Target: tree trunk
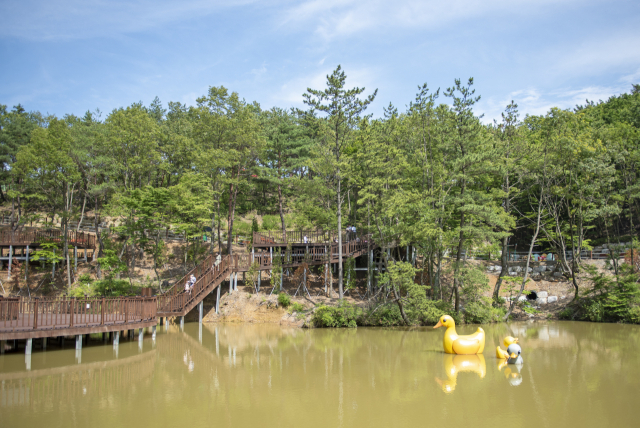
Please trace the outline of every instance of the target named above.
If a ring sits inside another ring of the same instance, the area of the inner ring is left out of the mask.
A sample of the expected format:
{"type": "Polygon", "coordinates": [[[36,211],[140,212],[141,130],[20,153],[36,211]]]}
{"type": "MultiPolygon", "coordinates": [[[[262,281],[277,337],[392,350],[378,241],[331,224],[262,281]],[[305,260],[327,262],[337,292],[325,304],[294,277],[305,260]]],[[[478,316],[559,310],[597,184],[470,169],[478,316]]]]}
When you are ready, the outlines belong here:
{"type": "MultiPolygon", "coordinates": [[[[228,254],[231,255],[232,253],[232,249],[233,237],[232,235],[234,219],[235,210],[235,206],[238,188],[240,186],[232,184],[231,182],[229,190],[229,212],[228,231],[228,235],[227,239],[228,243],[228,254]]],[[[238,179],[240,174],[240,166],[238,166],[238,171],[236,175],[236,179],[238,179]]]]}
{"type": "Polygon", "coordinates": [[[279,211],[281,222],[282,231],[284,242],[287,242],[286,232],[286,228],[283,211],[282,191],[282,187],[280,182],[279,181],[277,191],[278,189],[279,210],[279,211]]]}
{"type": "Polygon", "coordinates": [[[522,284],[516,299],[511,301],[507,312],[504,318],[505,322],[508,319],[520,297],[523,293],[528,277],[528,273],[531,257],[536,240],[539,233],[541,223],[542,203],[543,193],[543,189],[541,188],[539,201],[537,215],[536,229],[531,241],[526,263],[524,275],[522,284]]]}
{"type": "MultiPolygon", "coordinates": [[[[337,218],[338,222],[338,258],[339,270],[338,275],[339,299],[342,300],[344,296],[343,289],[343,272],[342,249],[342,243],[341,228],[342,224],[341,213],[341,181],[342,180],[338,179],[337,204],[338,202],[338,214],[337,218]]],[[[338,174],[339,176],[339,169],[338,174]]]]}
{"type": "Polygon", "coordinates": [[[392,288],[394,294],[394,298],[396,301],[400,311],[402,318],[406,325],[410,325],[410,322],[404,310],[402,302],[399,294],[394,285],[392,288]]]}
{"type": "Polygon", "coordinates": [[[504,237],[503,240],[501,260],[501,271],[498,278],[494,289],[493,296],[494,306],[496,306],[499,298],[499,294],[501,285],[504,277],[507,273],[508,269],[508,237],[504,237]]]}

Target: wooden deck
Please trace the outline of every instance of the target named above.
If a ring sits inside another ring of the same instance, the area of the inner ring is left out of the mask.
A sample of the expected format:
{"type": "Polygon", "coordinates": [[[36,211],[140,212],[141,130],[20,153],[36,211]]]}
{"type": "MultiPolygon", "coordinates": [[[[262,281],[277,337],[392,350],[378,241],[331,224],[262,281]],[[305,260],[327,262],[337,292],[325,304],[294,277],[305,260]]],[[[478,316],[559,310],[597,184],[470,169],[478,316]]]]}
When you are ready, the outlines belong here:
{"type": "MultiPolygon", "coordinates": [[[[0,230],[0,247],[7,247],[11,246],[18,247],[24,247],[28,246],[32,248],[36,248],[40,247],[42,243],[53,242],[61,244],[64,242],[64,231],[52,229],[48,230],[40,229],[26,229],[13,232],[11,229],[4,228],[0,230]]],[[[68,231],[67,236],[69,247],[76,247],[82,249],[96,249],[96,239],[95,235],[84,232],[68,231]]]]}
{"type": "Polygon", "coordinates": [[[157,322],[157,297],[151,297],[140,298],[59,299],[9,300],[0,300],[0,340],[24,339],[85,334],[116,331],[154,326],[157,322]]]}
{"type": "MultiPolygon", "coordinates": [[[[303,265],[320,265],[339,262],[339,248],[333,232],[313,231],[289,231],[286,235],[254,233],[254,247],[263,250],[249,254],[218,256],[211,255],[177,282],[166,292],[156,297],[95,298],[75,299],[36,299],[30,300],[0,299],[0,340],[39,338],[126,330],[156,326],[158,317],[185,316],[227,279],[240,272],[247,272],[254,263],[260,271],[273,269],[275,257],[280,257],[280,265],[285,268],[293,268],[303,265]],[[185,292],[185,284],[193,274],[198,279],[190,292],[185,292]],[[280,247],[280,253],[273,251],[273,247],[280,247]]],[[[343,232],[342,259],[361,256],[376,247],[369,236],[343,232]]],[[[37,231],[20,234],[0,234],[0,239],[13,244],[32,245],[27,243],[44,242],[62,238],[61,234],[37,231]]],[[[84,232],[71,232],[70,243],[95,247],[95,237],[89,239],[84,232]]]]}

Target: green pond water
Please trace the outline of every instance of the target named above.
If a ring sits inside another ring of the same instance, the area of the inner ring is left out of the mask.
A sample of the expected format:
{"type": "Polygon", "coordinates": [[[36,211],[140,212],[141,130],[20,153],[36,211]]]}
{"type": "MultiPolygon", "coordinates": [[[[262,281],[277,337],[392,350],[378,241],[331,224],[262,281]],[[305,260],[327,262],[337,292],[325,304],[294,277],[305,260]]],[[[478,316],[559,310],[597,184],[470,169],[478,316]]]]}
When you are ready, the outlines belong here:
{"type": "MultiPolygon", "coordinates": [[[[0,427],[265,427],[397,427],[420,426],[449,427],[640,427],[640,328],[636,326],[561,322],[485,326],[486,348],[483,356],[453,356],[442,353],[443,329],[420,328],[414,329],[299,330],[269,325],[209,325],[187,324],[183,333],[176,327],[159,327],[155,342],[147,335],[140,350],[138,340],[121,341],[116,354],[112,344],[102,345],[96,335],[78,356],[70,339],[63,350],[52,340],[45,352],[39,351],[39,341],[35,341],[30,371],[26,370],[24,352],[0,355],[0,427]],[[519,336],[525,365],[501,367],[494,351],[505,335],[519,336]]],[[[472,333],[477,326],[458,327],[459,334],[472,333]]]]}

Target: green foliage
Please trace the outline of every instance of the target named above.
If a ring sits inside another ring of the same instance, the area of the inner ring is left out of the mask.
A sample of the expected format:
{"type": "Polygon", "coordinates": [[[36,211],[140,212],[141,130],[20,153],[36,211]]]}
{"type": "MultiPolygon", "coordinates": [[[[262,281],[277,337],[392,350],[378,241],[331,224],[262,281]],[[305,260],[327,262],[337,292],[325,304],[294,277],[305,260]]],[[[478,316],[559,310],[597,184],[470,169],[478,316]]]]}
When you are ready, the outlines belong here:
{"type": "Polygon", "coordinates": [[[284,292],[280,292],[278,296],[278,302],[281,307],[286,308],[291,304],[291,300],[289,295],[284,292]]]}
{"type": "Polygon", "coordinates": [[[353,328],[357,328],[357,322],[363,311],[359,308],[346,302],[342,302],[338,307],[333,307],[322,305],[317,308],[314,313],[311,320],[314,326],[320,328],[324,327],[329,328],[343,328],[341,327],[353,328]]]}
{"type": "Polygon", "coordinates": [[[102,297],[100,296],[109,297],[132,296],[137,294],[132,290],[128,281],[124,280],[116,280],[111,278],[94,281],[89,274],[84,274],[79,277],[75,286],[67,293],[72,297],[102,297]]]}
{"type": "Polygon", "coordinates": [[[105,273],[107,277],[111,277],[115,276],[119,272],[123,272],[126,268],[126,264],[119,259],[116,254],[114,250],[110,249],[103,250],[104,256],[97,259],[98,262],[101,268],[105,273]]]}
{"type": "Polygon", "coordinates": [[[35,261],[45,260],[50,263],[59,263],[63,261],[62,252],[58,248],[58,244],[50,242],[44,242],[40,244],[40,248],[32,253],[30,260],[35,261]]]}
{"type": "Polygon", "coordinates": [[[464,320],[466,323],[479,324],[484,324],[496,322],[502,322],[506,313],[506,309],[503,307],[493,307],[489,299],[483,298],[474,302],[468,303],[465,307],[464,316],[464,320]]]}
{"type": "Polygon", "coordinates": [[[633,271],[632,267],[626,264],[621,266],[619,275],[617,277],[598,272],[593,266],[584,266],[594,284],[593,288],[576,300],[572,306],[567,308],[560,316],[564,319],[570,319],[585,320],[595,322],[615,322],[640,323],[640,275],[633,271]]]}
{"type": "Polygon", "coordinates": [[[278,230],[280,226],[280,221],[279,216],[271,215],[264,215],[266,216],[262,216],[262,225],[261,229],[265,231],[271,231],[278,230]]]}
{"type": "Polygon", "coordinates": [[[291,313],[296,312],[300,312],[304,311],[304,306],[301,304],[297,302],[293,302],[290,307],[290,311],[291,313]]]}
{"type": "Polygon", "coordinates": [[[248,271],[246,272],[245,277],[251,289],[256,289],[256,285],[257,283],[258,277],[261,273],[259,269],[258,262],[254,261],[250,266],[248,271]]]}
{"type": "Polygon", "coordinates": [[[345,290],[349,290],[355,288],[357,280],[355,268],[355,258],[348,258],[344,265],[345,279],[344,284],[345,290]]]}

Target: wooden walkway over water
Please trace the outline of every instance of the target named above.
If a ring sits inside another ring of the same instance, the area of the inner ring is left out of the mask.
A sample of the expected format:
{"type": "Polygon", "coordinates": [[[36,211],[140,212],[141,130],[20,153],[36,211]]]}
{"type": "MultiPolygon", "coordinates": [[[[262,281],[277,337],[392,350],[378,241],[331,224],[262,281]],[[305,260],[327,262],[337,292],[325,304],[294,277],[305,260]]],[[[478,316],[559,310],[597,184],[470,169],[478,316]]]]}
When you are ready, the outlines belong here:
{"type": "MultiPolygon", "coordinates": [[[[6,340],[27,339],[26,353],[31,354],[31,340],[41,338],[68,336],[76,336],[81,350],[83,335],[95,333],[115,333],[114,346],[121,331],[131,331],[138,329],[141,338],[144,330],[150,326],[154,332],[159,318],[181,317],[182,324],[186,314],[199,305],[201,321],[205,296],[217,291],[216,312],[219,311],[220,290],[223,282],[229,280],[230,292],[237,291],[238,273],[248,271],[254,264],[260,271],[273,269],[274,263],[285,268],[294,268],[304,265],[322,265],[339,262],[340,250],[333,232],[317,232],[289,231],[285,234],[267,234],[253,233],[254,246],[251,254],[211,255],[174,284],[169,290],[158,296],[144,297],[92,298],[40,298],[25,300],[14,298],[0,299],[0,352],[4,353],[6,340]],[[196,282],[189,292],[185,292],[185,284],[192,275],[196,276],[196,282]]],[[[362,256],[375,248],[370,236],[344,232],[341,253],[343,259],[362,256]]],[[[63,237],[46,231],[42,233],[32,232],[22,234],[0,235],[0,242],[21,243],[25,245],[63,237]]],[[[71,232],[72,243],[95,248],[95,237],[90,238],[84,233],[71,232]]]]}

